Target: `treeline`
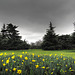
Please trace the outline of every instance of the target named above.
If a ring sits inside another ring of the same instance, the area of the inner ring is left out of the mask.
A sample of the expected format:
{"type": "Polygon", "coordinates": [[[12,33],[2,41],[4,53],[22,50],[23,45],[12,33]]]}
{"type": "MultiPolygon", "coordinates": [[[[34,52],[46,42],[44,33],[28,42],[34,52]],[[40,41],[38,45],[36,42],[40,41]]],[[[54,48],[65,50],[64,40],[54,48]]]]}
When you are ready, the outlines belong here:
{"type": "Polygon", "coordinates": [[[40,40],[36,41],[35,43],[31,43],[30,45],[30,49],[42,49],[42,45],[41,47],[42,41],[40,40]]]}
{"type": "Polygon", "coordinates": [[[53,27],[51,21],[50,24],[49,29],[47,29],[47,32],[45,36],[44,34],[43,41],[43,42],[41,46],[43,50],[56,50],[69,49],[75,49],[75,33],[74,31],[71,35],[65,34],[67,35],[60,35],[62,36],[56,35],[56,34],[54,30],[55,27],[53,27]]]}
{"type": "Polygon", "coordinates": [[[19,32],[20,31],[16,30],[18,26],[14,25],[11,23],[6,25],[4,24],[1,30],[0,37],[0,49],[3,50],[14,50],[25,49],[29,49],[29,47],[30,45],[24,40],[25,41],[21,40],[21,36],[19,36],[19,32]]]}
{"type": "Polygon", "coordinates": [[[15,29],[19,28],[17,27],[19,26],[14,25],[11,23],[10,23],[6,25],[4,24],[1,30],[0,37],[0,49],[3,50],[20,50],[21,48],[21,50],[25,49],[23,50],[28,49],[36,49],[51,50],[56,50],[71,49],[75,49],[75,32],[74,32],[70,35],[71,34],[67,35],[69,34],[64,35],[60,35],[60,36],[55,33],[54,28],[56,27],[53,27],[51,21],[49,25],[49,29],[47,29],[47,31],[45,35],[44,36],[42,42],[41,40],[37,41],[34,43],[28,44],[27,41],[24,40],[24,41],[20,39],[23,37],[19,36],[19,31],[15,29]]]}

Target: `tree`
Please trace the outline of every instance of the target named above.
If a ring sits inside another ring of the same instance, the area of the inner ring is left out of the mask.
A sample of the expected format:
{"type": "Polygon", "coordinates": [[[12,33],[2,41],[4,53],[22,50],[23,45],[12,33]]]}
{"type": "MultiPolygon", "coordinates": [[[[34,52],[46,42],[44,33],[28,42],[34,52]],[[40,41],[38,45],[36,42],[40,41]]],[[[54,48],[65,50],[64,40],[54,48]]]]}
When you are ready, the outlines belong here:
{"type": "Polygon", "coordinates": [[[41,49],[41,47],[42,41],[40,40],[36,41],[35,43],[31,43],[30,46],[31,49],[41,49]]]}
{"type": "Polygon", "coordinates": [[[2,36],[0,32],[0,49],[2,49],[2,36]]]}
{"type": "Polygon", "coordinates": [[[7,31],[4,23],[3,26],[3,27],[1,31],[2,35],[3,40],[5,37],[6,39],[6,31],[7,31]]]}
{"type": "Polygon", "coordinates": [[[71,40],[72,48],[75,49],[75,31],[74,31],[71,36],[71,40]]]}
{"type": "Polygon", "coordinates": [[[71,36],[67,34],[65,35],[58,36],[58,41],[60,46],[61,45],[62,48],[60,49],[72,49],[71,40],[71,36]]]}
{"type": "Polygon", "coordinates": [[[18,32],[20,32],[15,29],[19,26],[14,25],[10,23],[11,24],[7,24],[7,36],[8,38],[13,40],[20,39],[21,39],[21,35],[20,37],[18,32]]]}
{"type": "Polygon", "coordinates": [[[74,25],[74,31],[71,35],[71,41],[72,49],[75,49],[75,22],[73,23],[74,25]]]}
{"type": "Polygon", "coordinates": [[[10,24],[7,24],[6,29],[6,38],[8,38],[8,44],[9,48],[7,49],[19,49],[19,45],[21,37],[21,35],[20,37],[18,32],[20,32],[15,29],[19,26],[13,25],[12,23],[8,23],[10,24]],[[10,43],[11,43],[11,44],[10,45],[10,43]]]}
{"type": "Polygon", "coordinates": [[[57,40],[57,36],[54,31],[54,28],[56,27],[53,27],[51,22],[50,22],[49,26],[50,25],[48,30],[47,28],[47,31],[46,36],[45,34],[43,38],[42,49],[47,50],[52,50],[56,49],[57,44],[58,44],[57,40]]]}
{"type": "Polygon", "coordinates": [[[19,32],[20,31],[16,30],[18,26],[14,25],[11,23],[10,23],[6,25],[4,23],[2,30],[1,29],[2,37],[2,49],[8,49],[6,50],[10,49],[10,50],[14,49],[18,50],[19,49],[29,49],[29,43],[28,45],[26,41],[22,41],[21,38],[21,36],[19,36],[19,32]]]}
{"type": "Polygon", "coordinates": [[[41,46],[42,42],[43,41],[39,40],[35,42],[36,49],[41,49],[41,46]]]}
{"type": "Polygon", "coordinates": [[[32,42],[30,45],[30,49],[36,49],[35,43],[32,42]]]}

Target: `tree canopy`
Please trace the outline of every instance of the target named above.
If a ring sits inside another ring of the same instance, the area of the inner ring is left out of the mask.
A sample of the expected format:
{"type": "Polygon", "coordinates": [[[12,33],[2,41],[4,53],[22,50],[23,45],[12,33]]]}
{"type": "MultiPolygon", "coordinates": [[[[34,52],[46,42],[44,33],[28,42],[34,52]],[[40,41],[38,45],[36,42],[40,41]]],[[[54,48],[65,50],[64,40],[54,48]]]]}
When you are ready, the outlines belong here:
{"type": "Polygon", "coordinates": [[[51,50],[56,49],[55,45],[56,46],[58,42],[57,41],[57,36],[54,31],[54,28],[56,27],[53,27],[51,22],[50,21],[49,28],[48,30],[47,28],[47,33],[45,34],[43,38],[42,49],[44,49],[45,50],[46,49],[48,50],[53,49],[51,50]]]}
{"type": "Polygon", "coordinates": [[[45,50],[57,50],[58,48],[58,50],[62,49],[60,50],[65,49],[75,49],[75,31],[71,34],[73,35],[67,35],[69,34],[63,35],[58,36],[60,35],[56,35],[55,31],[54,30],[55,27],[53,27],[51,22],[50,22],[49,26],[49,30],[48,28],[47,31],[43,38],[42,49],[45,50]]]}
{"type": "Polygon", "coordinates": [[[21,36],[19,36],[19,31],[15,29],[19,28],[17,27],[19,26],[14,25],[11,23],[10,23],[6,25],[4,24],[3,23],[3,27],[1,31],[1,36],[0,34],[1,38],[0,36],[1,41],[0,45],[1,43],[0,48],[3,49],[12,49],[10,50],[14,49],[18,49],[16,50],[21,49],[29,49],[29,44],[26,44],[28,43],[24,40],[25,41],[21,40],[21,36]]]}

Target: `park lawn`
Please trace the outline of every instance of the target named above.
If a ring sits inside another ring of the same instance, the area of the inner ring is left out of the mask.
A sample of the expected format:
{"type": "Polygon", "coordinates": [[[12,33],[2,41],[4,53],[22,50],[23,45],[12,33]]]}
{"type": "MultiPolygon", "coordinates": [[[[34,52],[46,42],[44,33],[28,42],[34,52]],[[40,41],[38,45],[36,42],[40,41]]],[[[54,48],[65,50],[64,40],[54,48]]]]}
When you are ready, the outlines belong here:
{"type": "Polygon", "coordinates": [[[13,52],[17,55],[23,54],[21,53],[24,52],[28,52],[28,54],[30,54],[34,53],[36,55],[40,55],[49,54],[47,55],[51,54],[55,55],[56,53],[59,57],[62,53],[65,57],[70,57],[75,58],[75,50],[53,50],[45,51],[41,49],[30,49],[28,50],[0,50],[0,53],[7,53],[7,55],[11,55],[13,52]]]}

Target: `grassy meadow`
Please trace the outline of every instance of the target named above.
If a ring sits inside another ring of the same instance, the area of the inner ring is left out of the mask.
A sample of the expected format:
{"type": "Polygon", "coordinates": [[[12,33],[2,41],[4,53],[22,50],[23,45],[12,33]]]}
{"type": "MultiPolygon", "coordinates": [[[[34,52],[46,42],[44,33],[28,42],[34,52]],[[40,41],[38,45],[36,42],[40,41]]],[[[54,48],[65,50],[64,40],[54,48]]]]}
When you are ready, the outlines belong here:
{"type": "Polygon", "coordinates": [[[75,58],[75,50],[55,50],[45,51],[41,49],[30,49],[28,50],[0,50],[0,53],[8,53],[6,54],[11,55],[13,52],[17,55],[22,54],[22,52],[28,52],[28,54],[30,54],[34,53],[36,55],[40,55],[49,54],[47,55],[51,54],[55,55],[56,53],[59,57],[62,53],[64,56],[75,58]]]}
{"type": "Polygon", "coordinates": [[[0,75],[75,75],[75,50],[58,50],[46,51],[39,49],[32,49],[28,50],[0,50],[0,75]]]}

